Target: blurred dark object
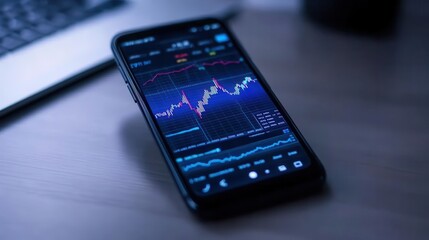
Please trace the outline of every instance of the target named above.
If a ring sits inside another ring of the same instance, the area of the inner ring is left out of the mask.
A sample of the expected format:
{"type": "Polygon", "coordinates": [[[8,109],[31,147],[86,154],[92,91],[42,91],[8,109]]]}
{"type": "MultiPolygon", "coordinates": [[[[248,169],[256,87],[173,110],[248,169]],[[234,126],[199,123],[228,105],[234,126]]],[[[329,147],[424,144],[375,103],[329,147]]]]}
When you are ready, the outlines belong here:
{"type": "Polygon", "coordinates": [[[385,35],[393,32],[397,18],[399,14],[400,0],[317,0],[304,0],[303,5],[303,11],[310,19],[342,31],[353,32],[365,34],[385,35]]]}

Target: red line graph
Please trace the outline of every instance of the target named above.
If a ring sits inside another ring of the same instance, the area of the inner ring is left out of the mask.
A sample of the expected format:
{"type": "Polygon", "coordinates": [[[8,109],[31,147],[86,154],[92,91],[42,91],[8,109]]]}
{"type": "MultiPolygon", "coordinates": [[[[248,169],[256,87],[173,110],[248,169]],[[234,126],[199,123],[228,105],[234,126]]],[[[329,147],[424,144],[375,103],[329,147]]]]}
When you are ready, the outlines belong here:
{"type": "MultiPolygon", "coordinates": [[[[156,74],[150,79],[143,83],[143,86],[151,82],[154,82],[156,79],[157,78],[161,76],[168,75],[185,71],[193,67],[199,66],[198,65],[198,64],[192,64],[183,68],[166,72],[160,72],[156,74]]],[[[218,60],[220,61],[216,61],[209,63],[205,63],[199,64],[201,66],[213,66],[218,64],[225,65],[234,64],[238,64],[242,62],[240,61],[228,61],[218,60]]]]}
{"type": "Polygon", "coordinates": [[[174,115],[174,110],[183,106],[188,105],[189,109],[193,111],[202,119],[202,113],[206,111],[204,106],[209,104],[209,99],[210,101],[211,96],[219,94],[219,92],[225,93],[231,96],[236,95],[240,95],[241,91],[247,89],[249,83],[256,82],[257,80],[246,76],[242,83],[237,83],[234,88],[234,91],[231,92],[226,89],[214,78],[212,80],[214,85],[209,88],[209,90],[205,89],[203,95],[202,99],[198,101],[196,106],[192,106],[187,96],[183,90],[181,91],[182,95],[181,97],[181,101],[176,104],[171,104],[169,108],[162,112],[156,113],[155,116],[156,118],[165,117],[169,118],[174,115]]]}

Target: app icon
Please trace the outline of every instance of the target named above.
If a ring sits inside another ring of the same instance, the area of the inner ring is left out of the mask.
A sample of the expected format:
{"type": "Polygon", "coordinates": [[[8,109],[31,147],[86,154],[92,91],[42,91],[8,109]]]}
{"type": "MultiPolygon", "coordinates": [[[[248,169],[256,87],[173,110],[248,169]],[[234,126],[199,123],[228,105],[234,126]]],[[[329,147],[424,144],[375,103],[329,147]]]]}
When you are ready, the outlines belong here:
{"type": "Polygon", "coordinates": [[[227,184],[226,179],[222,179],[219,183],[220,186],[223,187],[228,187],[228,182],[227,184]]]}
{"type": "Polygon", "coordinates": [[[296,150],[292,151],[290,151],[286,154],[288,154],[288,156],[293,156],[298,154],[298,151],[296,150]]]}
{"type": "Polygon", "coordinates": [[[249,172],[248,176],[250,177],[248,178],[254,179],[258,177],[258,176],[257,172],[254,171],[250,171],[252,172],[249,172]]]}
{"type": "Polygon", "coordinates": [[[203,193],[206,193],[210,191],[211,187],[209,183],[208,182],[202,190],[203,193]]]}
{"type": "Polygon", "coordinates": [[[299,168],[303,166],[303,163],[300,161],[294,161],[293,164],[295,168],[299,168]]]}

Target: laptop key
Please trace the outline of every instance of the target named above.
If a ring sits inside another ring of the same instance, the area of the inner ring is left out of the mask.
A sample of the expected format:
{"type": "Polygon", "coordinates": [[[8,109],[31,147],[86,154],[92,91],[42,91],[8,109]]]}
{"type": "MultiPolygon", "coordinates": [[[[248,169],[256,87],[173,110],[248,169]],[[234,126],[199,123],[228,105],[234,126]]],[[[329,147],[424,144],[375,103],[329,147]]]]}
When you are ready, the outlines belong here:
{"type": "Polygon", "coordinates": [[[44,34],[46,34],[54,32],[57,29],[49,24],[45,23],[40,23],[36,25],[33,28],[38,32],[44,34]]]}
{"type": "Polygon", "coordinates": [[[0,26],[0,38],[4,37],[9,34],[10,31],[9,30],[4,28],[0,26]]]}
{"type": "Polygon", "coordinates": [[[121,5],[124,1],[98,0],[94,1],[72,0],[64,0],[60,1],[54,0],[18,0],[8,1],[0,0],[0,42],[1,54],[10,51],[44,37],[54,33],[58,30],[74,24],[82,20],[96,15],[101,12],[115,7],[121,5]]]}
{"type": "Polygon", "coordinates": [[[48,19],[50,24],[51,24],[57,27],[62,27],[67,25],[71,22],[70,21],[65,15],[61,14],[56,14],[54,15],[49,17],[48,19]]]}
{"type": "Polygon", "coordinates": [[[8,52],[6,49],[2,48],[0,48],[0,56],[8,52]]]}
{"type": "Polygon", "coordinates": [[[8,28],[13,31],[16,31],[22,29],[26,26],[26,23],[20,20],[16,19],[13,19],[7,23],[7,28],[8,28]]]}
{"type": "Polygon", "coordinates": [[[4,48],[10,51],[11,50],[13,50],[25,44],[26,42],[17,38],[12,37],[8,36],[9,37],[4,37],[4,38],[0,40],[0,47],[4,48]]]}
{"type": "Polygon", "coordinates": [[[18,32],[17,31],[17,35],[22,39],[27,41],[31,41],[43,36],[41,34],[29,28],[27,28],[22,30],[18,32]]]}
{"type": "Polygon", "coordinates": [[[28,12],[23,18],[27,21],[31,23],[39,22],[45,19],[44,18],[40,13],[31,12],[28,12]]]}

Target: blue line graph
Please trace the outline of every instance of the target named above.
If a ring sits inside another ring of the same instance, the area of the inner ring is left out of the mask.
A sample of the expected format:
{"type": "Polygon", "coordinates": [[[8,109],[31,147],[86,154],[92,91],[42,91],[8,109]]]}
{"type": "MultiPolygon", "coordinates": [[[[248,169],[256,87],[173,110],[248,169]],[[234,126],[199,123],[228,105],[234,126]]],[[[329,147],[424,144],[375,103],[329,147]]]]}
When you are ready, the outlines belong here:
{"type": "Polygon", "coordinates": [[[183,169],[184,171],[188,171],[194,168],[199,167],[209,167],[214,164],[219,164],[233,161],[237,161],[242,159],[250,155],[254,154],[258,152],[277,147],[281,145],[288,144],[296,142],[296,140],[294,136],[289,134],[289,138],[286,140],[280,140],[269,145],[265,146],[258,146],[251,150],[240,154],[241,155],[235,156],[231,156],[220,159],[214,159],[210,160],[207,162],[197,162],[184,166],[183,169]]]}
{"type": "Polygon", "coordinates": [[[183,158],[178,158],[177,157],[176,162],[182,162],[184,160],[186,161],[201,157],[206,155],[213,154],[221,152],[221,149],[219,148],[215,148],[215,149],[202,153],[198,154],[194,154],[189,156],[187,156],[183,158]]]}
{"type": "Polygon", "coordinates": [[[175,133],[167,134],[166,137],[171,137],[187,133],[194,131],[200,130],[200,128],[198,127],[194,127],[189,129],[181,131],[175,133]]]}

